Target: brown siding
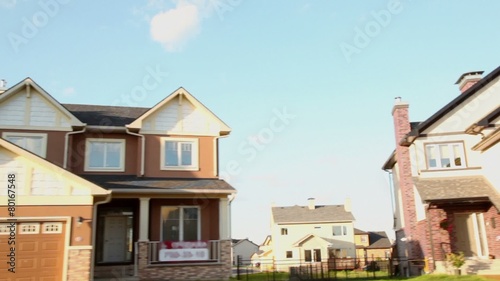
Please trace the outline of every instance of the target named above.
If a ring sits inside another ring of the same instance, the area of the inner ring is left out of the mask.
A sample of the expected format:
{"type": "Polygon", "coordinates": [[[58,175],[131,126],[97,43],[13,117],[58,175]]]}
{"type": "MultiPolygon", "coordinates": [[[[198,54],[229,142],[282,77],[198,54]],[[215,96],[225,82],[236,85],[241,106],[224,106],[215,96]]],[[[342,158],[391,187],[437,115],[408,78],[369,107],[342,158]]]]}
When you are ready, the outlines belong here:
{"type": "Polygon", "coordinates": [[[199,171],[169,171],[161,170],[160,166],[161,164],[161,137],[168,137],[163,135],[146,135],[146,155],[145,176],[150,177],[186,178],[215,178],[215,174],[214,159],[215,155],[214,146],[214,137],[204,136],[168,136],[169,137],[190,138],[197,138],[199,141],[199,171]]]}
{"type": "MultiPolygon", "coordinates": [[[[70,245],[74,246],[91,245],[91,221],[84,221],[80,226],[75,220],[80,216],[88,219],[92,219],[92,211],[93,207],[90,205],[88,206],[17,206],[15,211],[16,217],[65,217],[69,216],[72,218],[71,223],[71,228],[70,245]],[[82,241],[78,241],[77,237],[80,237],[82,241]]],[[[8,217],[7,208],[0,208],[0,217],[8,217]]]]}
{"type": "Polygon", "coordinates": [[[195,198],[191,198],[189,199],[151,199],[150,206],[151,210],[150,215],[150,239],[153,241],[160,241],[161,206],[200,206],[201,226],[201,240],[219,240],[219,199],[195,198]]]}
{"type": "Polygon", "coordinates": [[[70,162],[69,166],[71,171],[76,174],[114,174],[121,175],[125,174],[130,175],[139,175],[140,158],[140,150],[138,146],[140,147],[140,141],[138,141],[138,137],[127,134],[92,132],[86,132],[86,133],[71,135],[72,140],[71,140],[69,156],[70,162]],[[95,172],[97,171],[87,172],[84,171],[85,163],[85,144],[87,138],[98,138],[121,139],[125,139],[126,144],[125,153],[125,172],[95,172]]]}
{"type": "Polygon", "coordinates": [[[65,136],[67,132],[59,131],[53,131],[31,130],[22,130],[4,129],[0,129],[0,136],[5,132],[33,133],[47,134],[46,160],[47,160],[59,166],[63,165],[64,158],[65,136]]]}

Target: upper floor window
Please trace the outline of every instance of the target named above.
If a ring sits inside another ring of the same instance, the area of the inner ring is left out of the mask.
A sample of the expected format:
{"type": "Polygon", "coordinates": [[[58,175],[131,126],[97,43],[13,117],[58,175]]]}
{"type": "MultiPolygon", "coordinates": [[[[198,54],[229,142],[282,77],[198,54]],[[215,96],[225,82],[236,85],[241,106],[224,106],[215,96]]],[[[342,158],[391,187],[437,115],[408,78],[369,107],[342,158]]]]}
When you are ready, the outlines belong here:
{"type": "Polygon", "coordinates": [[[281,228],[281,235],[288,235],[288,229],[286,228],[281,228]]]}
{"type": "Polygon", "coordinates": [[[47,138],[47,134],[31,133],[5,132],[4,132],[2,136],[5,139],[41,157],[45,158],[46,156],[47,138]]]}
{"type": "Polygon", "coordinates": [[[162,241],[196,241],[200,240],[200,211],[198,207],[184,206],[162,206],[161,211],[161,237],[162,241]]]}
{"type": "Polygon", "coordinates": [[[161,165],[161,169],[166,170],[198,170],[198,140],[196,139],[165,138],[162,138],[162,144],[161,148],[162,152],[161,165]]]}
{"type": "Polygon", "coordinates": [[[86,150],[85,167],[85,171],[124,171],[125,145],[125,139],[102,139],[88,138],[86,141],[86,150]]]}
{"type": "Polygon", "coordinates": [[[343,236],[347,235],[347,227],[345,226],[333,226],[333,236],[343,236]]]}
{"type": "Polygon", "coordinates": [[[425,147],[428,169],[440,169],[461,168],[465,168],[466,164],[465,163],[464,150],[463,143],[442,143],[438,144],[426,144],[425,147]]]}

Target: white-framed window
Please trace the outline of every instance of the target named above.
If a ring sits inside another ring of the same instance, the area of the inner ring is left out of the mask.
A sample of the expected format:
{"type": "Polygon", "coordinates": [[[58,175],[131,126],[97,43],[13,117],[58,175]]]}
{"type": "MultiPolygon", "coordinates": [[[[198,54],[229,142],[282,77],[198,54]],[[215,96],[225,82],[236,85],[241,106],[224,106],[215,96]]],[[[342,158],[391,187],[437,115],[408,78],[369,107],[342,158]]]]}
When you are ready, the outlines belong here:
{"type": "Polygon", "coordinates": [[[9,223],[0,223],[0,235],[10,235],[11,229],[9,227],[12,225],[9,223]]]}
{"type": "Polygon", "coordinates": [[[201,237],[201,230],[200,209],[196,206],[161,206],[161,231],[160,236],[163,241],[198,241],[201,237]]]}
{"type": "Polygon", "coordinates": [[[286,258],[293,258],[293,252],[291,251],[286,251],[286,258]]]}
{"type": "Polygon", "coordinates": [[[198,145],[199,147],[198,139],[190,138],[168,138],[164,137],[166,138],[161,138],[161,170],[199,170],[198,163],[198,145]]]}
{"type": "Polygon", "coordinates": [[[42,233],[47,234],[58,234],[62,233],[62,222],[46,222],[42,224],[42,233]]]}
{"type": "Polygon", "coordinates": [[[281,228],[281,235],[288,235],[288,229],[286,228],[281,228]]]}
{"type": "Polygon", "coordinates": [[[86,141],[85,170],[86,171],[118,171],[116,172],[124,171],[125,161],[125,139],[92,138],[88,138],[86,141]]]}
{"type": "Polygon", "coordinates": [[[40,223],[20,223],[19,226],[20,230],[19,233],[22,234],[39,234],[40,230],[40,223]]]}
{"type": "Polygon", "coordinates": [[[459,142],[452,143],[448,143],[426,144],[425,149],[427,164],[428,169],[449,169],[464,168],[466,167],[464,150],[463,143],[459,142]]]}
{"type": "Polygon", "coordinates": [[[347,227],[342,225],[332,226],[332,232],[333,236],[343,236],[347,235],[347,227]]]}
{"type": "Polygon", "coordinates": [[[47,143],[47,134],[39,133],[31,133],[9,132],[3,132],[2,137],[10,142],[15,143],[14,144],[23,148],[39,156],[44,158],[46,157],[47,143]]]}

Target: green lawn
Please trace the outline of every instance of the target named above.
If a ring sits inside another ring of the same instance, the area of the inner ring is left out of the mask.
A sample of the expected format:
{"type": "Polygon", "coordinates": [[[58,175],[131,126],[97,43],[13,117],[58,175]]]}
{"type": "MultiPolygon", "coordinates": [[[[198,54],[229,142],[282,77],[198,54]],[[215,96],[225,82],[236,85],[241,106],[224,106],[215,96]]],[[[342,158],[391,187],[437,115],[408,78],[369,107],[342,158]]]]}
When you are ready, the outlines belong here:
{"type": "MultiPolygon", "coordinates": [[[[465,275],[461,276],[447,275],[427,275],[411,278],[390,278],[377,276],[377,278],[373,280],[373,275],[366,276],[366,272],[356,275],[351,272],[347,277],[344,272],[339,272],[337,275],[337,280],[344,280],[371,281],[369,280],[386,281],[404,280],[415,281],[456,281],[454,280],[463,281],[487,281],[500,280],[500,277],[489,277],[483,276],[465,275]]],[[[288,273],[275,273],[273,277],[273,273],[254,273],[256,274],[242,275],[240,279],[242,281],[268,281],[277,280],[275,281],[288,280],[288,273]]],[[[229,279],[232,281],[237,280],[235,276],[229,279]]]]}

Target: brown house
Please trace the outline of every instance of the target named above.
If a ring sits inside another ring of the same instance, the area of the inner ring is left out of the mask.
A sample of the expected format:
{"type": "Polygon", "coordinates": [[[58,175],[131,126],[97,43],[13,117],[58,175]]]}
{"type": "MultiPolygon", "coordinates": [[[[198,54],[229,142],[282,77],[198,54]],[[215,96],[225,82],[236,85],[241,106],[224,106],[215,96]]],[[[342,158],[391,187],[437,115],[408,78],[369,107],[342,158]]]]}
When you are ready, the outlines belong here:
{"type": "Polygon", "coordinates": [[[91,280],[102,278],[224,280],[231,275],[230,205],[236,190],[218,177],[219,138],[229,135],[231,129],[182,87],[151,108],[60,104],[29,77],[10,88],[0,90],[0,173],[3,178],[0,193],[15,198],[0,202],[0,263],[12,262],[13,277],[45,277],[51,280],[91,280]],[[8,238],[15,239],[16,245],[14,251],[8,246],[8,238]]]}

